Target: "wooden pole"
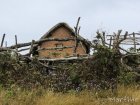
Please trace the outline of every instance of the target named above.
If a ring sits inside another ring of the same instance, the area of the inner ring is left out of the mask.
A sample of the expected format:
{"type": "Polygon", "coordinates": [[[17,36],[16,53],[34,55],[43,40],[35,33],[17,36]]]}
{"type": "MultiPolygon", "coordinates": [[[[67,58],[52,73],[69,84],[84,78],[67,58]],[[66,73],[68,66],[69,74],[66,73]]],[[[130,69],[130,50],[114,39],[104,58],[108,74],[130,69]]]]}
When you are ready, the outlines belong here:
{"type": "Polygon", "coordinates": [[[74,27],[75,29],[75,47],[73,53],[76,54],[76,50],[78,45],[78,39],[77,41],[78,37],[78,34],[80,30],[79,26],[80,18],[80,16],[77,21],[76,27],[74,27]]]}
{"type": "Polygon", "coordinates": [[[35,40],[32,40],[31,47],[30,46],[29,57],[32,53],[33,49],[33,47],[35,40]]]}
{"type": "Polygon", "coordinates": [[[105,47],[105,39],[106,41],[105,36],[105,32],[102,32],[103,38],[103,42],[102,42],[105,47]]]}
{"type": "Polygon", "coordinates": [[[110,37],[109,50],[111,48],[112,42],[112,37],[110,37]]]}
{"type": "Polygon", "coordinates": [[[78,30],[77,34],[78,32],[78,36],[81,28],[80,26],[78,29],[78,30]]]}
{"type": "Polygon", "coordinates": [[[26,48],[18,50],[18,52],[22,52],[23,51],[31,49],[29,48],[26,48]]]}
{"type": "Polygon", "coordinates": [[[136,53],[136,44],[135,33],[133,31],[133,36],[134,46],[134,50],[136,53]]]}
{"type": "Polygon", "coordinates": [[[54,47],[42,48],[41,48],[36,51],[45,50],[52,50],[63,49],[70,48],[74,48],[76,46],[64,46],[62,47],[54,47]]]}
{"type": "Polygon", "coordinates": [[[16,50],[18,53],[17,41],[17,35],[15,35],[15,40],[16,50]]]}
{"type": "Polygon", "coordinates": [[[5,35],[4,33],[2,39],[1,43],[1,47],[3,47],[4,39],[5,39],[5,35]]]}
{"type": "MultiPolygon", "coordinates": [[[[38,44],[46,41],[65,41],[76,40],[73,38],[49,38],[40,40],[34,42],[34,44],[38,44]]],[[[26,43],[20,43],[16,45],[9,46],[8,48],[15,49],[16,47],[19,48],[23,47],[30,46],[32,42],[28,42],[26,43]]]]}

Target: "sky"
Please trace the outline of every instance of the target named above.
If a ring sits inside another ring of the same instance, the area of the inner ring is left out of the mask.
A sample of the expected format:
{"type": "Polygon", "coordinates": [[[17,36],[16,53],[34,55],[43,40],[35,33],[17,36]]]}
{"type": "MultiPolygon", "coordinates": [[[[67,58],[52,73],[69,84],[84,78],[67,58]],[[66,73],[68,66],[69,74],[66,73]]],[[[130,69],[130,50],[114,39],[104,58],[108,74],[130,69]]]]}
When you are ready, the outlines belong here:
{"type": "Polygon", "coordinates": [[[1,40],[1,38],[4,33],[6,34],[6,38],[4,39],[8,42],[8,46],[9,45],[15,44],[14,38],[14,34],[18,36],[18,43],[29,42],[34,39],[35,40],[37,40],[44,34],[52,27],[56,24],[60,22],[64,22],[68,23],[71,27],[75,27],[76,23],[78,17],[81,17],[80,26],[81,26],[80,35],[81,35],[86,39],[92,40],[96,35],[96,30],[104,31],[108,33],[118,32],[116,31],[122,28],[123,32],[128,31],[129,33],[134,32],[140,32],[140,0],[0,0],[0,40],[1,40]]]}

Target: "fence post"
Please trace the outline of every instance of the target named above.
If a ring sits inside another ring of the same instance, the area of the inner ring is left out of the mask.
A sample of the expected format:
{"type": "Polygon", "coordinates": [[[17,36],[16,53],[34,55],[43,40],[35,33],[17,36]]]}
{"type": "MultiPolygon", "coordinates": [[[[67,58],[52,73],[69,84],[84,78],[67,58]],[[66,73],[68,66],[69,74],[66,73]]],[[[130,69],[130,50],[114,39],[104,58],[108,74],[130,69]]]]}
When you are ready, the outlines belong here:
{"type": "Polygon", "coordinates": [[[4,39],[5,39],[5,35],[4,33],[2,39],[1,43],[1,47],[3,47],[4,39]]]}
{"type": "Polygon", "coordinates": [[[133,31],[133,35],[134,47],[134,52],[136,52],[136,42],[135,33],[133,31]]]}

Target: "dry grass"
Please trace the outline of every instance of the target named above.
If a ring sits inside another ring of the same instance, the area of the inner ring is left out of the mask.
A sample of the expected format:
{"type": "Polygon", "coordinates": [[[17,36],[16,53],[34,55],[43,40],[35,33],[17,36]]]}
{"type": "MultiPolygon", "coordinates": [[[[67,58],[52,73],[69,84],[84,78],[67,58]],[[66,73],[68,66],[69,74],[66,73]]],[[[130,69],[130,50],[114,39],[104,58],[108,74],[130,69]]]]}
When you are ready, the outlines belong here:
{"type": "Polygon", "coordinates": [[[114,95],[115,94],[112,94],[110,90],[97,92],[93,91],[83,91],[78,93],[74,91],[71,91],[67,93],[55,93],[51,91],[46,91],[42,89],[35,90],[29,91],[21,91],[20,89],[12,90],[13,91],[1,89],[0,92],[0,105],[140,105],[140,90],[138,87],[134,86],[127,86],[129,87],[120,86],[118,89],[118,93],[114,95]]]}

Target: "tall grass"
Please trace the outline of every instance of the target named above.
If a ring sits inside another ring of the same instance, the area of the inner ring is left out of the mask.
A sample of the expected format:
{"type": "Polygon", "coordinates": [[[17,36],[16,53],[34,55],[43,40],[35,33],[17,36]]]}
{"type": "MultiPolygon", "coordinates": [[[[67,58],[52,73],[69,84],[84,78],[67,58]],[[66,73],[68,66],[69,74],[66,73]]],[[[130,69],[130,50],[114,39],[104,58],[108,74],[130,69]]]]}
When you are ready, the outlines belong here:
{"type": "Polygon", "coordinates": [[[116,94],[114,94],[110,91],[112,90],[104,90],[98,91],[98,92],[93,90],[91,91],[86,90],[79,92],[74,91],[70,91],[67,93],[54,93],[54,92],[42,89],[35,89],[31,91],[27,90],[22,90],[18,88],[9,89],[5,89],[1,88],[0,91],[0,105],[140,105],[140,88],[136,86],[119,86],[119,87],[116,94]]]}

